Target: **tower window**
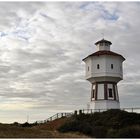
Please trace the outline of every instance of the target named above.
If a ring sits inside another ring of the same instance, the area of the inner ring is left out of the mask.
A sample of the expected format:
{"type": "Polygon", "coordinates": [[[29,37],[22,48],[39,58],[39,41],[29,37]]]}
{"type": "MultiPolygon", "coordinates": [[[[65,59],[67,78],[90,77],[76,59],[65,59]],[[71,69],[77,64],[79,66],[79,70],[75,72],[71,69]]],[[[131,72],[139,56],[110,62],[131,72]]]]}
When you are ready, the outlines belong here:
{"type": "Polygon", "coordinates": [[[113,69],[113,64],[111,64],[111,69],[113,69]]]}
{"type": "Polygon", "coordinates": [[[122,66],[120,66],[120,71],[122,71],[122,66]]]}
{"type": "Polygon", "coordinates": [[[105,42],[105,46],[108,46],[108,44],[109,43],[105,42]]]}
{"type": "Polygon", "coordinates": [[[100,46],[103,46],[103,43],[100,43],[100,46]]]}
{"type": "Polygon", "coordinates": [[[92,94],[92,98],[95,98],[95,90],[93,88],[92,94]]]}
{"type": "Polygon", "coordinates": [[[97,65],[97,69],[100,69],[100,65],[98,63],[97,65]]]}
{"type": "Polygon", "coordinates": [[[111,88],[108,89],[109,93],[109,97],[112,98],[113,97],[113,93],[111,88]]]}
{"type": "Polygon", "coordinates": [[[89,65],[88,67],[88,72],[89,70],[89,65]]]}

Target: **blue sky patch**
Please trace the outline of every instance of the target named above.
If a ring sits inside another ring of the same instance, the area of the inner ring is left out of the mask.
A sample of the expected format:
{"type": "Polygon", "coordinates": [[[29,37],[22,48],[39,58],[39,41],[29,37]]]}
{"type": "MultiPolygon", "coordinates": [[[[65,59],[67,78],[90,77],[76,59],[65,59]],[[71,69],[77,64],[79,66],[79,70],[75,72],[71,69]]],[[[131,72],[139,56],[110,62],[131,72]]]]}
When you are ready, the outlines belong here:
{"type": "Polygon", "coordinates": [[[114,13],[110,13],[106,10],[103,10],[102,17],[103,19],[108,20],[118,20],[119,17],[116,13],[116,11],[112,12],[114,13]]]}
{"type": "Polygon", "coordinates": [[[4,36],[8,35],[8,34],[4,32],[0,32],[0,37],[4,37],[4,36]]]}

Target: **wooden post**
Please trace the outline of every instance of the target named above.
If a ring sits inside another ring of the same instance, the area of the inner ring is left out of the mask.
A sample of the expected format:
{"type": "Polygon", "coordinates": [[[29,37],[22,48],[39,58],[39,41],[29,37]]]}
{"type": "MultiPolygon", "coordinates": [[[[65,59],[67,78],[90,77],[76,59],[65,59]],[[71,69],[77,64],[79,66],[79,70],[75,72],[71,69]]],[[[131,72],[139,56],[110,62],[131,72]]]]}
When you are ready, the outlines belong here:
{"type": "Polygon", "coordinates": [[[77,115],[77,110],[75,110],[74,113],[74,115],[77,115]]]}
{"type": "Polygon", "coordinates": [[[50,117],[50,121],[52,121],[52,117],[50,117]]]}
{"type": "Polygon", "coordinates": [[[91,115],[92,113],[92,108],[91,110],[91,115]]]}
{"type": "Polygon", "coordinates": [[[82,114],[82,110],[79,110],[79,114],[82,114]]]}

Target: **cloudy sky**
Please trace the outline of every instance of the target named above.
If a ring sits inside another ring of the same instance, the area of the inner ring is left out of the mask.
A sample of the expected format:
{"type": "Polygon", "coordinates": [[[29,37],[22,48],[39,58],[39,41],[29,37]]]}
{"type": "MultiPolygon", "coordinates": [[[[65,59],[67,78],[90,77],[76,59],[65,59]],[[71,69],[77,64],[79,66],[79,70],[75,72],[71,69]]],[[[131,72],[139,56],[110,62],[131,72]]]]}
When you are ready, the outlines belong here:
{"type": "Polygon", "coordinates": [[[85,66],[82,59],[96,50],[94,43],[98,40],[102,39],[102,33],[104,33],[105,38],[112,42],[111,50],[121,54],[126,58],[124,65],[124,80],[118,84],[121,106],[122,107],[140,107],[140,37],[140,2],[70,2],[0,2],[0,82],[0,122],[12,122],[16,121],[21,122],[25,122],[29,114],[29,121],[32,122],[39,120],[45,119],[58,112],[68,112],[82,108],[87,108],[87,104],[90,100],[90,83],[84,79],[85,73],[85,66]]]}

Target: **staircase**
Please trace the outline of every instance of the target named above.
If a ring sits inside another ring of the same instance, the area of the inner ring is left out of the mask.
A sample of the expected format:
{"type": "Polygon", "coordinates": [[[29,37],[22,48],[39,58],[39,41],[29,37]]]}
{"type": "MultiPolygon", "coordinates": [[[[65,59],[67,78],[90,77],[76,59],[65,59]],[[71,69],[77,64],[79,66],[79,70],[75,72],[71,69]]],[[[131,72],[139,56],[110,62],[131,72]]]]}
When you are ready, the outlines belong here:
{"type": "Polygon", "coordinates": [[[64,112],[60,113],[57,113],[54,115],[45,120],[41,121],[37,121],[37,124],[41,124],[49,122],[60,118],[67,117],[71,117],[73,114],[73,112],[68,113],[64,112]]]}

